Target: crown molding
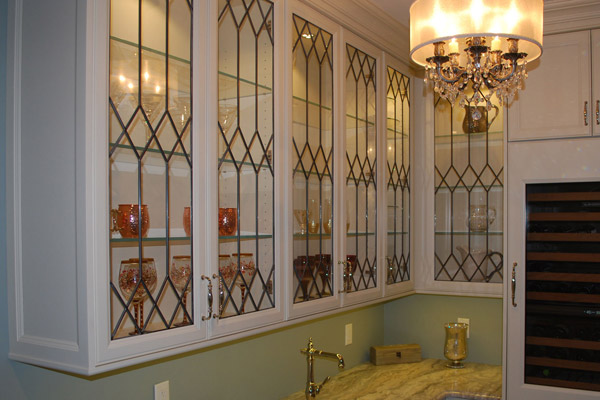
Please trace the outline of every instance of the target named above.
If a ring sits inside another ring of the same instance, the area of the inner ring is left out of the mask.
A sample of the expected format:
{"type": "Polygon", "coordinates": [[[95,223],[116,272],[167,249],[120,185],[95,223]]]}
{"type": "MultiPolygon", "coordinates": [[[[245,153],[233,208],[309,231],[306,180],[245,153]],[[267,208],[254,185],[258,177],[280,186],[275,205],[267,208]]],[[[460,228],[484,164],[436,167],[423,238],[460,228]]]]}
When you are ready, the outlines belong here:
{"type": "Polygon", "coordinates": [[[597,0],[544,0],[544,34],[549,34],[566,32],[600,27],[600,2],[597,0]]]}
{"type": "Polygon", "coordinates": [[[355,34],[376,45],[405,64],[410,68],[415,69],[409,58],[409,29],[384,11],[367,0],[299,0],[303,3],[316,10],[355,34]]]}

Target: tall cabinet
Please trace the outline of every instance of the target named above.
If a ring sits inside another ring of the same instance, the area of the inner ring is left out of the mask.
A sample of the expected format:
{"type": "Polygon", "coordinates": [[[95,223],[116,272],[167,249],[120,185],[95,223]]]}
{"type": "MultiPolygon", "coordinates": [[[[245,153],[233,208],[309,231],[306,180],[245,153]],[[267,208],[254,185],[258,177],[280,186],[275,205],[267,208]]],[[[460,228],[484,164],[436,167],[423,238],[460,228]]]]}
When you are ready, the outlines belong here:
{"type": "Polygon", "coordinates": [[[412,291],[410,214],[411,210],[410,69],[368,41],[299,1],[231,0],[120,1],[89,0],[76,8],[67,1],[29,3],[10,1],[11,40],[9,80],[14,109],[9,110],[9,254],[10,354],[12,359],[88,375],[228,341],[345,308],[369,304],[412,291]],[[39,76],[53,76],[39,86],[39,76]]]}
{"type": "Polygon", "coordinates": [[[508,110],[507,187],[507,278],[505,282],[505,394],[508,399],[598,399],[599,384],[600,341],[597,334],[600,281],[597,267],[600,251],[597,235],[598,179],[600,171],[596,156],[600,147],[598,111],[600,78],[594,66],[599,57],[598,8],[596,4],[588,13],[597,19],[579,17],[587,28],[597,28],[544,36],[544,55],[532,67],[525,89],[508,110]]]}

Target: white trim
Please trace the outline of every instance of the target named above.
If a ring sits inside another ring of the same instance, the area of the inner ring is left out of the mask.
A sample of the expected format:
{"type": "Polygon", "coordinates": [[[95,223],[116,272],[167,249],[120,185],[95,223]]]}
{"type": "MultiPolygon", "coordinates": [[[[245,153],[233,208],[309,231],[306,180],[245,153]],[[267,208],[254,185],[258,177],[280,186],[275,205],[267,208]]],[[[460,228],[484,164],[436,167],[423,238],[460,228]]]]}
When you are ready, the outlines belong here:
{"type": "Polygon", "coordinates": [[[22,19],[23,7],[22,0],[8,1],[7,30],[7,89],[6,98],[7,102],[6,119],[6,189],[7,225],[6,229],[7,239],[7,269],[8,303],[11,310],[9,317],[10,322],[9,335],[12,348],[24,336],[23,313],[22,258],[21,215],[21,76],[22,48],[22,19]]]}
{"type": "Polygon", "coordinates": [[[66,351],[72,351],[76,352],[80,350],[80,348],[77,342],[71,341],[56,340],[54,339],[28,335],[22,335],[19,339],[19,343],[29,344],[30,345],[37,346],[66,351]]]}
{"type": "MultiPolygon", "coordinates": [[[[216,144],[216,135],[210,135],[205,132],[217,132],[218,103],[213,101],[207,101],[208,98],[217,99],[218,92],[217,67],[218,60],[217,17],[217,4],[206,0],[195,0],[193,4],[193,41],[198,44],[193,46],[193,60],[205,60],[192,68],[192,93],[193,107],[192,132],[195,132],[195,138],[192,142],[193,166],[192,171],[214,171],[214,173],[194,174],[193,186],[198,188],[217,187],[217,174],[215,168],[217,164],[216,144]],[[205,96],[193,97],[194,93],[205,93],[205,96]]],[[[218,232],[218,221],[213,217],[218,206],[218,191],[199,189],[192,198],[193,258],[193,285],[195,292],[193,299],[193,306],[195,326],[199,329],[204,337],[208,337],[211,321],[202,321],[202,315],[207,316],[207,283],[200,278],[203,274],[212,278],[211,265],[218,265],[218,238],[210,232],[218,232]]]]}
{"type": "Polygon", "coordinates": [[[600,27],[600,3],[596,0],[544,0],[544,34],[551,34],[579,30],[595,28],[600,27]]]}

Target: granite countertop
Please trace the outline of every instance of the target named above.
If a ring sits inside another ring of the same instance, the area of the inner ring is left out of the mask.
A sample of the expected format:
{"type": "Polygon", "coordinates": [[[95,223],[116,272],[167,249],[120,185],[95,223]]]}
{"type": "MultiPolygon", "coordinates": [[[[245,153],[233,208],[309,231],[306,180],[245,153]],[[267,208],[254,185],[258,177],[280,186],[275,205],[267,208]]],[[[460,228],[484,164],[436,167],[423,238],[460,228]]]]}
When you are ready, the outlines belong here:
{"type": "MultiPolygon", "coordinates": [[[[453,396],[471,399],[501,400],[502,378],[501,366],[497,366],[466,362],[464,369],[452,369],[445,367],[447,360],[425,359],[417,363],[411,363],[376,366],[370,363],[362,364],[334,376],[323,388],[317,399],[338,399],[385,400],[389,399],[404,400],[441,400],[448,396],[453,396]]],[[[304,390],[285,398],[289,400],[300,400],[305,399],[304,390]]]]}

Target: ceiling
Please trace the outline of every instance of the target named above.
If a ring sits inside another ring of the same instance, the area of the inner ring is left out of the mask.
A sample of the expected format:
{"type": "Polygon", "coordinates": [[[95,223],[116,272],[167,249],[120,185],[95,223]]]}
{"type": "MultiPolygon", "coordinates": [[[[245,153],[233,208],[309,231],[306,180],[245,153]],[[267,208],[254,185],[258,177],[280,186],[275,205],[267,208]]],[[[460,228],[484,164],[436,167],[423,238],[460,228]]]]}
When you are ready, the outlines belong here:
{"type": "Polygon", "coordinates": [[[416,0],[369,0],[369,1],[383,10],[401,23],[408,28],[409,26],[409,13],[410,5],[416,0]]]}

